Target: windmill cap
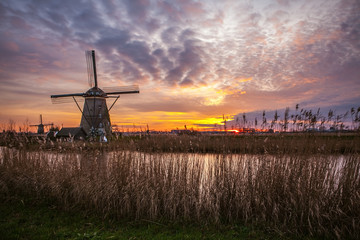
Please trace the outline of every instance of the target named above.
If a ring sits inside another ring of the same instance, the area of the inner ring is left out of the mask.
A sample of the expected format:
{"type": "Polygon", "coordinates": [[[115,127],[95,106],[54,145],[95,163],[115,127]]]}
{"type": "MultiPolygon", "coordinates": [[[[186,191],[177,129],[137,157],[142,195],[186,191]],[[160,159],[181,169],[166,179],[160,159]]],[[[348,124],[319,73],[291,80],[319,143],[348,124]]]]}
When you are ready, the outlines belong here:
{"type": "Polygon", "coordinates": [[[95,87],[94,87],[90,89],[85,93],[84,97],[85,96],[86,97],[107,97],[107,95],[104,91],[99,88],[95,87]]]}

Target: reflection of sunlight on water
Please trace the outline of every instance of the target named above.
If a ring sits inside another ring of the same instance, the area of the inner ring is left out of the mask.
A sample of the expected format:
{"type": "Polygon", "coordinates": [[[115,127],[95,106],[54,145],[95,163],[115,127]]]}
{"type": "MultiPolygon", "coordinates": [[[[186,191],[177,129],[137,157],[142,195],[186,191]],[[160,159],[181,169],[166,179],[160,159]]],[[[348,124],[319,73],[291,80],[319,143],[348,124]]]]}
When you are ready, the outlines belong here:
{"type": "Polygon", "coordinates": [[[25,158],[29,161],[45,164],[45,162],[40,161],[42,160],[46,160],[47,167],[48,166],[54,168],[62,164],[67,163],[72,163],[74,168],[80,168],[81,162],[81,154],[77,153],[60,153],[49,151],[20,151],[16,149],[9,149],[6,147],[1,147],[0,145],[0,163],[3,164],[5,160],[5,154],[7,154],[7,162],[11,159],[17,159],[19,158],[19,154],[25,154],[25,158]],[[9,151],[4,151],[7,150],[9,151]]]}
{"type": "MultiPolygon", "coordinates": [[[[162,171],[165,177],[173,176],[180,173],[185,177],[184,181],[197,181],[199,184],[200,195],[205,188],[207,191],[215,185],[223,184],[223,176],[250,181],[254,180],[264,170],[269,173],[276,172],[278,168],[282,168],[282,173],[286,175],[291,172],[290,168],[294,166],[293,160],[295,156],[288,156],[233,154],[208,154],[186,153],[152,153],[121,151],[102,152],[98,151],[79,153],[60,153],[48,151],[21,151],[4,147],[0,147],[0,164],[4,164],[6,154],[6,161],[19,158],[19,154],[25,154],[26,160],[39,164],[46,164],[46,167],[53,168],[66,165],[70,170],[79,169],[85,169],[96,164],[99,170],[103,171],[104,173],[109,172],[125,162],[130,165],[128,170],[137,175],[147,174],[151,175],[152,171],[162,171]]],[[[343,170],[347,163],[348,156],[342,155],[326,155],[318,156],[300,157],[308,163],[306,166],[297,166],[302,168],[306,168],[310,174],[308,177],[310,182],[315,169],[326,167],[325,175],[323,177],[324,184],[329,179],[335,179],[334,186],[337,186],[343,170]]]]}

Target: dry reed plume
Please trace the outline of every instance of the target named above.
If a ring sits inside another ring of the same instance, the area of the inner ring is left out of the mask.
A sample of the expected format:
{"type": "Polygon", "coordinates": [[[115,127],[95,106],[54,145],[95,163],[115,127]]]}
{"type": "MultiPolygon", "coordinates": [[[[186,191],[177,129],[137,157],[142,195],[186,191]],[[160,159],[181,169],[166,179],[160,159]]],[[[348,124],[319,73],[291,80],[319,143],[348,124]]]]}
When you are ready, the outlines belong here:
{"type": "Polygon", "coordinates": [[[34,152],[2,148],[2,161],[0,165],[0,192],[3,197],[18,195],[43,200],[55,201],[60,207],[95,211],[105,217],[139,219],[187,221],[226,223],[243,223],[254,224],[294,234],[307,234],[329,238],[341,238],[360,239],[359,217],[360,213],[360,158],[358,153],[343,155],[300,155],[294,154],[264,155],[207,154],[145,153],[126,151],[105,153],[96,149],[82,154],[34,152]]]}

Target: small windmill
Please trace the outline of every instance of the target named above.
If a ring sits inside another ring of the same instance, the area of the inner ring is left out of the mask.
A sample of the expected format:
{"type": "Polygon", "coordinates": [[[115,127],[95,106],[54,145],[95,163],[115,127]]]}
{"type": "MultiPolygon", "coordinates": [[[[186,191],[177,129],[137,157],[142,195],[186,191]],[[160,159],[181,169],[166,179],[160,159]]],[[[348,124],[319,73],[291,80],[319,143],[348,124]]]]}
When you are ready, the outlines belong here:
{"type": "Polygon", "coordinates": [[[38,127],[37,133],[40,134],[44,134],[44,126],[53,126],[53,123],[49,124],[43,124],[42,120],[42,116],[40,113],[40,124],[35,125],[31,125],[29,126],[34,126],[38,127]]]}
{"type": "Polygon", "coordinates": [[[51,95],[52,103],[59,103],[58,99],[70,98],[74,101],[82,114],[81,122],[80,125],[88,135],[93,136],[100,135],[104,135],[111,134],[111,124],[109,112],[119,98],[121,94],[128,94],[139,93],[139,89],[137,85],[113,88],[107,88],[106,92],[102,90],[98,87],[97,75],[96,71],[95,50],[85,52],[87,64],[88,76],[88,80],[90,88],[89,90],[83,93],[79,93],[56,95],[51,95]],[[106,99],[113,98],[115,99],[109,109],[107,106],[106,99]],[[80,108],[77,98],[85,99],[83,109],[80,108]]]}

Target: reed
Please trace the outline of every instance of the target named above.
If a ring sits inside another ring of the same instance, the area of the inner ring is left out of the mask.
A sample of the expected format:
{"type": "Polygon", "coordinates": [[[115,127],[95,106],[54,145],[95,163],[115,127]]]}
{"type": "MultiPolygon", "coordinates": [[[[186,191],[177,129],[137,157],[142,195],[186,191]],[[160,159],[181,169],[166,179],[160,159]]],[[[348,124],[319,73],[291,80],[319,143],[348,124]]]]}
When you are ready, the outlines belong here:
{"type": "Polygon", "coordinates": [[[20,149],[25,149],[30,151],[47,150],[62,152],[90,151],[94,150],[109,151],[127,150],[131,151],[154,152],[199,153],[221,153],[230,154],[230,153],[249,154],[339,154],[360,153],[360,134],[356,133],[289,133],[273,134],[236,136],[228,135],[219,136],[199,135],[154,135],[119,137],[111,139],[109,143],[104,144],[96,142],[55,142],[40,137],[23,135],[12,133],[0,134],[0,146],[14,147],[20,149]]]}
{"type": "Polygon", "coordinates": [[[360,152],[360,134],[345,134],[341,135],[331,134],[271,134],[269,135],[226,136],[208,136],[204,135],[196,136],[174,136],[168,135],[152,136],[144,138],[123,138],[113,143],[113,149],[126,149],[143,151],[148,152],[179,152],[202,153],[227,153],[262,154],[266,153],[275,154],[339,154],[360,152]]]}
{"type": "Polygon", "coordinates": [[[359,239],[360,227],[358,223],[360,212],[360,153],[351,153],[343,155],[315,154],[263,154],[259,155],[170,153],[150,153],[130,151],[120,151],[108,152],[101,149],[90,149],[76,153],[65,153],[40,151],[16,150],[2,147],[0,170],[0,193],[3,199],[16,195],[28,197],[38,201],[50,201],[65,209],[76,209],[96,212],[103,217],[121,219],[146,219],[154,221],[194,221],[202,223],[241,223],[252,224],[287,233],[342,239],[359,239]]]}

